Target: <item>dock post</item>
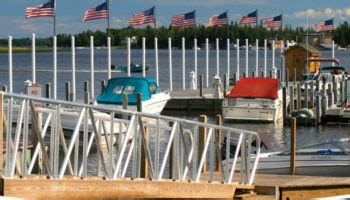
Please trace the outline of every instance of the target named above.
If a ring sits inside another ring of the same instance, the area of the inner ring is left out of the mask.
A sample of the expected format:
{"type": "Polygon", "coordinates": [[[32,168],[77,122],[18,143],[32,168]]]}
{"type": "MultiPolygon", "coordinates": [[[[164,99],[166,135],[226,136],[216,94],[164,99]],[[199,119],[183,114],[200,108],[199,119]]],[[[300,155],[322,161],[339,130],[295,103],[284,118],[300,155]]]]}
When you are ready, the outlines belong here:
{"type": "Polygon", "coordinates": [[[240,46],[239,48],[240,44],[240,40],[238,39],[236,39],[236,46],[237,52],[236,50],[237,56],[237,60],[236,77],[237,75],[236,80],[237,81],[239,81],[240,77],[240,46]]]}
{"type": "MultiPolygon", "coordinates": [[[[4,101],[4,97],[3,92],[0,92],[0,144],[4,144],[3,142],[4,126],[4,117],[3,119],[4,113],[3,105],[4,101]]],[[[0,145],[0,168],[1,174],[4,174],[3,168],[4,164],[3,153],[1,152],[5,152],[3,150],[3,145],[0,145]]]]}
{"type": "Polygon", "coordinates": [[[243,77],[246,78],[247,78],[247,76],[246,72],[243,72],[243,77]]]}
{"type": "Polygon", "coordinates": [[[127,76],[130,77],[131,75],[131,40],[129,36],[127,39],[127,76]]]}
{"type": "Polygon", "coordinates": [[[289,87],[289,70],[287,69],[285,69],[285,85],[288,89],[289,87]]]}
{"type": "Polygon", "coordinates": [[[173,89],[173,82],[172,77],[173,79],[172,68],[172,63],[173,65],[172,60],[172,42],[171,38],[168,38],[168,44],[169,60],[169,86],[170,84],[169,88],[171,92],[173,89]]]}
{"type": "Polygon", "coordinates": [[[285,125],[286,120],[287,116],[287,89],[288,89],[287,87],[283,87],[282,93],[283,95],[283,124],[285,125]]]}
{"type": "Polygon", "coordinates": [[[267,73],[267,39],[264,39],[264,72],[263,77],[265,78],[267,75],[266,71],[267,73]]]}
{"type": "Polygon", "coordinates": [[[292,85],[291,84],[289,89],[290,103],[290,112],[292,113],[293,112],[295,108],[294,103],[294,86],[292,85]]]}
{"type": "Polygon", "coordinates": [[[345,86],[345,102],[347,100],[348,94],[348,78],[349,77],[345,76],[345,84],[344,82],[345,86]]]}
{"type": "Polygon", "coordinates": [[[296,173],[296,141],[296,127],[297,121],[295,117],[291,118],[291,140],[290,163],[290,173],[291,175],[295,175],[296,173]]]}
{"type": "Polygon", "coordinates": [[[314,100],[315,102],[314,94],[315,96],[314,91],[315,91],[314,88],[314,81],[311,81],[310,84],[310,108],[314,108],[314,100]]]}
{"type": "Polygon", "coordinates": [[[236,85],[237,81],[237,78],[236,73],[233,73],[233,78],[232,76],[233,80],[233,85],[236,85]]]}
{"type": "Polygon", "coordinates": [[[90,93],[92,100],[94,97],[94,95],[95,91],[94,93],[95,79],[95,74],[94,57],[94,37],[92,36],[90,36],[90,71],[91,69],[90,74],[91,77],[90,78],[91,83],[90,87],[90,92],[91,94],[90,93]]]}
{"type": "Polygon", "coordinates": [[[325,80],[323,80],[322,91],[322,115],[325,115],[326,111],[328,108],[328,97],[326,88],[326,84],[325,80]]]}
{"type": "Polygon", "coordinates": [[[223,80],[224,84],[223,82],[224,86],[224,89],[223,94],[225,98],[226,96],[227,91],[229,80],[228,79],[228,75],[225,73],[223,78],[224,82],[223,80]]]}
{"type": "Polygon", "coordinates": [[[273,71],[271,70],[269,70],[269,78],[273,78],[273,71]]]}
{"type": "Polygon", "coordinates": [[[338,86],[337,81],[335,76],[333,76],[333,90],[334,100],[334,104],[337,105],[338,103],[338,86]]]}
{"type": "MultiPolygon", "coordinates": [[[[71,57],[72,73],[72,90],[71,97],[70,97],[72,101],[75,101],[76,99],[76,58],[75,41],[75,37],[73,36],[71,36],[71,57]]],[[[111,67],[112,66],[109,66],[109,71],[111,67]]]]}
{"type": "Polygon", "coordinates": [[[252,77],[255,77],[255,71],[252,71],[252,77]]]}
{"type": "Polygon", "coordinates": [[[209,40],[210,39],[206,38],[206,44],[205,48],[206,52],[206,86],[208,89],[209,85],[209,40]]]}
{"type": "Polygon", "coordinates": [[[142,73],[143,77],[146,77],[146,38],[144,37],[142,37],[142,65],[143,63],[142,69],[142,73]]]}
{"type": "Polygon", "coordinates": [[[36,84],[36,38],[35,34],[32,34],[32,80],[33,84],[36,84]]]}
{"type": "Polygon", "coordinates": [[[199,77],[199,96],[202,97],[203,97],[203,78],[201,74],[199,77]]]}
{"type": "Polygon", "coordinates": [[[256,54],[256,60],[255,58],[256,64],[256,68],[255,73],[258,78],[259,72],[259,68],[258,70],[259,66],[258,67],[259,63],[259,41],[260,40],[256,39],[256,50],[255,48],[256,54]]]}
{"type": "Polygon", "coordinates": [[[245,54],[245,61],[246,67],[245,65],[246,69],[245,70],[247,78],[249,75],[248,69],[249,61],[249,43],[248,39],[245,39],[245,51],[246,49],[245,54]]]}
{"type": "Polygon", "coordinates": [[[159,62],[158,47],[158,39],[156,36],[154,39],[154,44],[155,60],[156,76],[157,85],[160,86],[159,79],[159,62]]]}
{"type": "Polygon", "coordinates": [[[301,108],[301,86],[299,81],[297,84],[297,110],[298,112],[301,108]]]}
{"type": "Polygon", "coordinates": [[[334,84],[330,83],[328,85],[328,90],[329,100],[329,104],[327,105],[332,106],[334,105],[334,100],[333,89],[333,85],[334,84]]]}
{"type": "MultiPolygon", "coordinates": [[[[198,127],[199,138],[198,155],[200,158],[203,153],[206,141],[207,132],[207,128],[203,127],[198,127]]],[[[206,123],[207,123],[208,119],[209,118],[205,115],[200,115],[199,118],[199,122],[206,123]]],[[[207,170],[206,165],[206,161],[204,161],[203,168],[202,167],[202,171],[204,174],[207,170]]],[[[198,165],[197,162],[196,165],[198,165]]]]}
{"type": "Polygon", "coordinates": [[[71,93],[70,88],[70,83],[71,82],[67,81],[65,83],[65,97],[66,101],[71,101],[70,96],[71,93]]]}
{"type": "Polygon", "coordinates": [[[320,83],[318,79],[316,82],[316,90],[318,94],[316,97],[316,123],[318,126],[321,122],[322,113],[321,112],[321,103],[320,88],[320,83]]]}
{"type": "Polygon", "coordinates": [[[297,77],[296,72],[296,68],[294,68],[293,71],[293,85],[296,86],[296,75],[297,77]]]}
{"type": "Polygon", "coordinates": [[[186,77],[185,79],[186,75],[185,76],[186,69],[186,52],[185,39],[186,38],[182,37],[182,89],[185,90],[186,88],[186,77]]]}
{"type": "MultiPolygon", "coordinates": [[[[221,145],[222,135],[222,130],[220,129],[219,128],[216,132],[217,136],[216,137],[217,140],[216,141],[219,145],[219,146],[221,145]]],[[[221,162],[220,164],[220,158],[216,157],[215,167],[215,171],[219,172],[221,171],[220,166],[221,162]]],[[[216,115],[216,125],[221,126],[222,124],[222,116],[220,115],[216,115]]]]}
{"type": "Polygon", "coordinates": [[[231,55],[230,57],[230,40],[228,37],[226,42],[227,44],[227,51],[226,49],[227,53],[227,75],[230,76],[230,67],[231,69],[230,64],[231,61],[230,60],[231,55]]]}
{"type": "Polygon", "coordinates": [[[46,85],[46,98],[51,98],[51,85],[52,84],[48,83],[46,85]]]}
{"type": "MultiPolygon", "coordinates": [[[[142,148],[136,148],[140,150],[139,154],[141,158],[140,165],[140,177],[143,178],[147,178],[148,174],[148,168],[146,159],[146,155],[143,149],[144,149],[144,147],[142,143],[140,143],[140,147],[142,148]]],[[[137,112],[142,112],[142,95],[143,94],[139,93],[137,95],[137,112]]],[[[148,141],[148,137],[147,132],[148,131],[144,130],[145,135],[141,136],[146,138],[144,139],[147,141],[148,141]]]]}
{"type": "Polygon", "coordinates": [[[308,102],[309,98],[309,86],[308,82],[305,82],[304,85],[304,108],[308,108],[307,109],[309,108],[308,102]]]}
{"type": "Polygon", "coordinates": [[[341,105],[344,101],[344,79],[342,79],[342,81],[340,83],[340,90],[339,101],[341,105]]]}
{"type": "MultiPolygon", "coordinates": [[[[198,79],[198,49],[197,44],[197,40],[195,37],[194,42],[194,64],[195,70],[194,68],[195,74],[195,80],[197,83],[198,79]]],[[[196,90],[197,88],[198,82],[197,84],[196,82],[196,90]]]]}

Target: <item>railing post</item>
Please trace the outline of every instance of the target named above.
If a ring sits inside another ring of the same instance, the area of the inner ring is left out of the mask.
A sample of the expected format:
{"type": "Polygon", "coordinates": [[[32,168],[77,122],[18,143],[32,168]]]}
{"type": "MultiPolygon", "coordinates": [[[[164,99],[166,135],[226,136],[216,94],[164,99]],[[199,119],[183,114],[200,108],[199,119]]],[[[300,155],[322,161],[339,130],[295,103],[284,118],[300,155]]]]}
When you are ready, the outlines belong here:
{"type": "MultiPolygon", "coordinates": [[[[219,143],[219,147],[221,144],[222,135],[222,131],[223,130],[219,129],[216,132],[217,136],[214,136],[217,138],[216,142],[219,143]]],[[[221,171],[220,166],[221,162],[220,164],[220,158],[218,157],[216,157],[215,167],[215,171],[221,172],[219,171],[221,171]]],[[[216,115],[216,125],[217,125],[221,126],[222,124],[222,116],[220,115],[216,115]]]]}
{"type": "Polygon", "coordinates": [[[296,118],[291,118],[291,149],[290,168],[290,173],[291,175],[295,175],[296,173],[296,161],[295,163],[296,157],[296,122],[297,124],[296,118]]]}
{"type": "MultiPolygon", "coordinates": [[[[198,154],[198,155],[200,159],[203,153],[206,141],[207,132],[207,128],[205,127],[198,127],[199,129],[198,134],[199,132],[199,137],[198,154]]],[[[207,123],[208,119],[209,118],[205,115],[200,115],[199,118],[199,122],[206,123],[207,123]]],[[[203,174],[204,173],[207,171],[206,166],[206,161],[205,159],[204,164],[202,170],[203,174]]],[[[197,165],[198,167],[198,164],[197,165]]]]}

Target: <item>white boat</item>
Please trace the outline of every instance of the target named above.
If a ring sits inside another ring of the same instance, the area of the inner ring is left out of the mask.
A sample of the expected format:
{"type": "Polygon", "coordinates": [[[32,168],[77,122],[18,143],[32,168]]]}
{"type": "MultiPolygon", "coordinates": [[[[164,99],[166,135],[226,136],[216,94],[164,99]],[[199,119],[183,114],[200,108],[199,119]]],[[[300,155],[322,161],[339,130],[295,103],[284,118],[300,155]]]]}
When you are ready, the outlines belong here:
{"type": "Polygon", "coordinates": [[[137,111],[137,97],[138,93],[142,93],[142,112],[153,114],[160,114],[167,102],[170,98],[169,92],[163,92],[159,91],[156,81],[152,78],[138,77],[119,77],[117,78],[113,78],[109,80],[106,89],[97,97],[96,102],[99,105],[107,106],[113,109],[120,110],[122,109],[123,99],[123,95],[126,94],[128,98],[128,110],[137,111]]]}
{"type": "Polygon", "coordinates": [[[224,98],[222,108],[222,115],[225,120],[256,121],[271,122],[275,123],[283,118],[282,103],[282,90],[278,79],[270,78],[241,78],[238,82],[228,95],[224,98]]]}
{"type": "MultiPolygon", "coordinates": [[[[345,148],[349,140],[348,138],[337,141],[331,138],[330,141],[310,145],[297,149],[295,161],[296,167],[296,175],[325,176],[350,176],[350,166],[349,149],[345,148]]],[[[259,160],[259,164],[257,168],[257,173],[263,174],[286,175],[290,174],[290,151],[285,151],[283,152],[276,152],[260,153],[259,160]]],[[[232,165],[233,160],[233,156],[231,153],[230,158],[228,163],[224,156],[222,163],[224,168],[226,169],[228,165],[232,165]]],[[[239,172],[241,159],[238,157],[237,161],[238,170],[239,172]]],[[[223,151],[221,155],[226,155],[223,151]]],[[[251,159],[255,158],[253,155],[251,159]]]]}

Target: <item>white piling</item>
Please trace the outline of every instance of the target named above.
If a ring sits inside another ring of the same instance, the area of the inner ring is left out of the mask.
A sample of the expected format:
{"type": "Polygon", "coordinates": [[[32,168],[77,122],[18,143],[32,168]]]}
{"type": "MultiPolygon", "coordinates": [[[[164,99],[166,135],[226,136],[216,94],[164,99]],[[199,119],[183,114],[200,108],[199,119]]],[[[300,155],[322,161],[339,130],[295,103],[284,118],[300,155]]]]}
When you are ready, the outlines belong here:
{"type": "Polygon", "coordinates": [[[206,38],[206,86],[208,89],[209,85],[209,40],[210,39],[206,38]]]}
{"type": "Polygon", "coordinates": [[[35,34],[32,34],[32,81],[34,85],[36,82],[36,43],[35,34]]]}
{"type": "Polygon", "coordinates": [[[107,65],[108,69],[108,79],[111,79],[112,75],[112,71],[111,66],[112,68],[111,57],[111,37],[108,37],[107,40],[107,52],[108,56],[107,60],[108,59],[107,63],[108,67],[107,65]]]}
{"type": "Polygon", "coordinates": [[[158,39],[156,36],[154,40],[155,56],[155,61],[156,75],[156,79],[158,87],[160,85],[159,82],[159,69],[158,54],[158,39]]]}
{"type": "Polygon", "coordinates": [[[172,43],[171,38],[168,38],[168,42],[169,58],[169,75],[170,91],[174,90],[173,89],[172,84],[172,43]]]}
{"type": "Polygon", "coordinates": [[[13,76],[12,72],[13,68],[13,63],[12,46],[12,36],[9,36],[8,43],[8,56],[9,72],[9,83],[8,88],[10,93],[14,92],[13,91],[13,76]]]}
{"type": "Polygon", "coordinates": [[[195,74],[195,81],[197,84],[198,76],[198,56],[197,51],[198,53],[197,39],[194,39],[194,58],[195,74]]]}
{"type": "Polygon", "coordinates": [[[219,46],[219,38],[216,38],[216,66],[217,70],[216,73],[219,77],[220,76],[219,71],[220,70],[219,67],[220,69],[220,65],[219,61],[220,63],[219,56],[220,51],[219,46]]]}
{"type": "Polygon", "coordinates": [[[186,80],[185,76],[187,75],[185,75],[186,69],[186,57],[185,59],[186,55],[185,57],[186,53],[185,55],[186,52],[185,39],[186,38],[182,37],[182,89],[185,90],[186,88],[186,80]]]}
{"type": "Polygon", "coordinates": [[[129,37],[127,39],[127,76],[131,76],[131,71],[130,66],[131,68],[131,41],[129,37]]]}
{"type": "Polygon", "coordinates": [[[259,65],[258,67],[259,63],[259,41],[260,40],[256,39],[256,64],[255,77],[259,77],[259,65]]]}
{"type": "Polygon", "coordinates": [[[284,55],[283,57],[284,51],[284,42],[285,41],[281,40],[280,51],[281,61],[281,65],[280,69],[282,73],[281,74],[282,77],[280,77],[280,81],[281,79],[283,83],[284,82],[285,76],[285,70],[284,55]]]}
{"type": "Polygon", "coordinates": [[[245,74],[246,72],[246,77],[249,77],[249,73],[248,68],[249,62],[248,58],[249,60],[249,54],[248,56],[249,52],[249,43],[248,39],[245,39],[245,61],[246,67],[245,74]]]}
{"type": "Polygon", "coordinates": [[[143,54],[142,58],[143,64],[142,72],[144,78],[145,76],[146,78],[146,40],[144,36],[142,39],[142,46],[143,52],[142,50],[143,54]]]}
{"type": "Polygon", "coordinates": [[[91,83],[90,82],[91,90],[90,88],[91,96],[92,100],[94,97],[94,84],[95,86],[94,81],[94,37],[92,36],[90,36],[90,62],[91,70],[90,68],[91,81],[90,79],[91,83]]]}
{"type": "Polygon", "coordinates": [[[272,43],[272,68],[275,68],[275,40],[273,40],[272,43]]]}
{"type": "Polygon", "coordinates": [[[54,99],[57,99],[57,36],[54,36],[53,39],[53,95],[54,99]]]}
{"type": "Polygon", "coordinates": [[[266,77],[267,63],[267,41],[268,40],[264,39],[264,77],[266,77]]]}
{"type": "MultiPolygon", "coordinates": [[[[333,39],[332,44],[332,58],[335,58],[335,43],[333,39]]],[[[335,64],[336,63],[332,62],[332,66],[335,66],[335,64]]]]}
{"type": "Polygon", "coordinates": [[[227,39],[227,75],[229,78],[231,74],[230,73],[230,39],[227,39]]]}
{"type": "Polygon", "coordinates": [[[240,50],[239,45],[240,47],[239,40],[239,39],[236,40],[237,56],[237,70],[236,74],[237,78],[236,76],[236,81],[239,81],[240,77],[240,50]]]}
{"type": "Polygon", "coordinates": [[[73,92],[72,101],[74,102],[76,99],[76,63],[75,46],[75,37],[73,36],[71,36],[71,45],[72,61],[72,94],[73,92]]]}

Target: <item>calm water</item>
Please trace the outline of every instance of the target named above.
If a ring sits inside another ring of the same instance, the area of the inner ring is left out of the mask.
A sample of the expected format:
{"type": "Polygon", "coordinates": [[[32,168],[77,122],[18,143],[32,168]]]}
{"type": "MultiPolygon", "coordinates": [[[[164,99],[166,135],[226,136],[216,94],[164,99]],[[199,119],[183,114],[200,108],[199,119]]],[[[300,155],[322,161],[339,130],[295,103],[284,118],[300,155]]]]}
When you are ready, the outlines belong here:
{"type": "MultiPolygon", "coordinates": [[[[297,131],[297,137],[298,146],[303,146],[312,143],[326,141],[332,137],[339,138],[346,138],[350,132],[348,126],[333,125],[315,128],[313,127],[299,127],[297,131]]],[[[284,128],[278,125],[268,124],[233,124],[225,124],[225,125],[255,131],[272,141],[273,150],[281,150],[289,148],[289,140],[290,132],[289,128],[284,128]]],[[[24,70],[13,72],[14,82],[14,92],[23,92],[23,82],[31,78],[31,54],[27,53],[14,54],[13,66],[15,70],[24,70]]],[[[159,50],[159,68],[160,87],[163,89],[169,89],[169,79],[168,50],[159,50]]],[[[182,88],[182,65],[181,50],[173,50],[173,85],[174,89],[178,89],[182,88]]],[[[90,70],[90,62],[89,49],[79,49],[76,54],[77,69],[90,70]]],[[[95,70],[107,70],[107,54],[105,49],[95,49],[95,70]]],[[[37,53],[37,69],[52,69],[52,53],[37,53]]],[[[112,63],[115,65],[126,65],[127,61],[126,49],[113,49],[112,56],[112,63]]],[[[71,69],[71,56],[70,52],[58,52],[58,70],[66,69],[71,69]]],[[[188,87],[190,81],[189,72],[194,70],[194,55],[193,50],[186,50],[186,83],[188,87]]],[[[64,99],[64,81],[71,81],[71,73],[58,73],[58,97],[64,99]]],[[[83,99],[83,82],[90,79],[90,73],[77,73],[77,97],[83,99]]],[[[198,53],[198,74],[203,75],[205,81],[205,51],[201,49],[198,53]]],[[[336,56],[349,71],[350,56],[350,52],[346,51],[337,51],[336,56]]],[[[48,82],[52,82],[53,76],[51,72],[37,72],[37,82],[44,84],[48,82]]],[[[226,73],[227,67],[227,52],[224,50],[220,52],[220,73],[226,73]]],[[[210,68],[209,77],[216,73],[216,54],[215,50],[210,50],[210,68]]],[[[100,88],[100,81],[107,79],[107,73],[96,73],[95,78],[95,95],[98,95],[100,88]]],[[[135,63],[142,63],[142,50],[132,50],[132,61],[135,63]]],[[[0,54],[0,70],[6,70],[8,67],[8,61],[7,54],[0,54]]],[[[249,51],[249,72],[255,70],[255,51],[249,51]]],[[[231,74],[236,71],[236,50],[231,50],[231,74]]],[[[8,84],[8,73],[5,71],[0,71],[0,86],[8,84]]],[[[147,63],[151,66],[154,66],[154,54],[153,50],[147,50],[147,63]]],[[[240,66],[241,74],[245,69],[245,52],[241,49],[240,66]]],[[[276,50],[276,66],[280,66],[281,61],[280,50],[276,50]]],[[[272,67],[272,51],[268,51],[268,68],[272,67]]],[[[263,66],[263,50],[260,50],[259,61],[259,66],[263,66]]],[[[155,76],[155,67],[151,67],[147,73],[148,76],[155,76]]],[[[331,51],[322,51],[322,57],[331,57],[331,51]]],[[[197,116],[177,116],[182,118],[197,119],[197,116]]],[[[120,76],[124,76],[124,73],[113,73],[113,77],[120,76]]],[[[214,116],[209,116],[212,120],[214,116]]]]}

